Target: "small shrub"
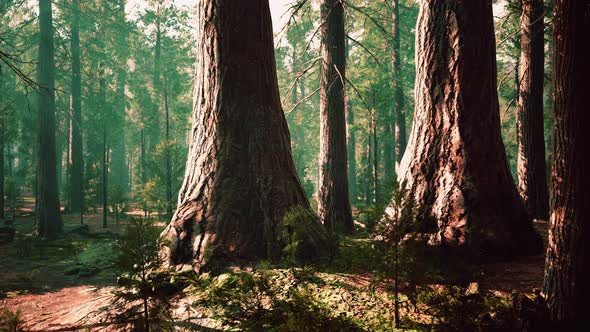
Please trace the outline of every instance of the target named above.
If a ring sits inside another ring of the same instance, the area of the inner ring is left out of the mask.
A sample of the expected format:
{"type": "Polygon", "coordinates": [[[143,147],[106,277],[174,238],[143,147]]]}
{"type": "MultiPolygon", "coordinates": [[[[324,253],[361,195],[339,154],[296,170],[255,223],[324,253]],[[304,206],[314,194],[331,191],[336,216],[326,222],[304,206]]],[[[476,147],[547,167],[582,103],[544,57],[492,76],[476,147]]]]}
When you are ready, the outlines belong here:
{"type": "Polygon", "coordinates": [[[31,256],[33,249],[33,238],[28,236],[26,237],[18,238],[15,242],[16,251],[18,256],[21,257],[27,257],[27,258],[31,256]]]}
{"type": "Polygon", "coordinates": [[[166,323],[170,321],[168,297],[179,289],[174,281],[174,275],[162,267],[158,256],[157,243],[160,230],[152,225],[147,218],[132,218],[124,236],[116,243],[122,254],[117,262],[119,267],[130,272],[122,274],[117,280],[119,288],[115,293],[114,305],[119,311],[116,319],[123,321],[134,320],[146,331],[150,331],[150,326],[155,326],[155,330],[164,331],[173,329],[166,323]]]}
{"type": "Polygon", "coordinates": [[[386,276],[393,277],[394,317],[394,327],[398,327],[400,320],[400,301],[399,286],[403,278],[400,269],[400,247],[403,240],[410,231],[411,227],[415,224],[415,202],[410,198],[408,190],[404,186],[398,187],[397,186],[393,189],[391,204],[385,210],[383,216],[379,221],[375,227],[375,238],[381,242],[386,276]]]}
{"type": "Polygon", "coordinates": [[[21,317],[21,311],[17,310],[16,312],[12,312],[11,310],[7,309],[3,309],[0,313],[0,331],[13,332],[22,331],[22,326],[24,322],[21,317]]]}
{"type": "Polygon", "coordinates": [[[283,258],[285,262],[293,266],[308,262],[312,259],[324,254],[333,255],[338,245],[337,235],[333,234],[328,234],[328,239],[318,237],[312,232],[324,230],[318,228],[316,217],[308,210],[302,207],[296,207],[286,212],[280,227],[281,242],[283,243],[283,258]],[[318,255],[317,251],[320,248],[326,252],[318,255]]]}
{"type": "Polygon", "coordinates": [[[511,308],[509,301],[487,292],[471,291],[468,287],[454,286],[441,286],[437,287],[426,287],[421,290],[418,297],[419,301],[428,307],[425,312],[433,318],[432,323],[435,326],[437,331],[476,331],[480,329],[483,321],[495,319],[509,316],[511,308]]]}
{"type": "Polygon", "coordinates": [[[123,187],[118,184],[112,186],[109,194],[110,208],[115,217],[116,223],[118,224],[120,220],[120,217],[125,215],[129,208],[129,198],[126,193],[123,187]]]}
{"type": "Polygon", "coordinates": [[[315,297],[307,286],[310,276],[308,271],[298,276],[291,274],[288,278],[280,279],[275,277],[268,271],[259,271],[255,273],[240,272],[236,273],[226,273],[210,280],[207,276],[201,276],[197,285],[199,299],[195,305],[220,311],[218,317],[225,325],[239,330],[252,331],[301,331],[302,329],[310,331],[353,331],[360,330],[353,321],[343,316],[333,317],[329,309],[315,297]]]}

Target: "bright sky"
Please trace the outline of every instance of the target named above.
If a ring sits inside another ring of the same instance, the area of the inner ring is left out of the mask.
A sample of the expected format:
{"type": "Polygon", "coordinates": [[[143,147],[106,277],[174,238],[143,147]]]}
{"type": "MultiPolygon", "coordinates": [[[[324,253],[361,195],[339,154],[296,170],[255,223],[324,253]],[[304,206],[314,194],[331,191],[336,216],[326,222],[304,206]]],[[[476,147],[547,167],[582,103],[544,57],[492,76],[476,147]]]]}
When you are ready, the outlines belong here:
{"type": "MultiPolygon", "coordinates": [[[[284,14],[288,9],[288,5],[295,0],[269,0],[273,23],[274,31],[275,33],[281,30],[283,23],[287,18],[284,14]]],[[[140,8],[145,4],[146,0],[127,0],[127,9],[128,13],[133,12],[140,8]]],[[[197,3],[197,0],[171,0],[179,6],[192,7],[197,3]]],[[[247,0],[240,0],[245,1],[247,0]]]]}

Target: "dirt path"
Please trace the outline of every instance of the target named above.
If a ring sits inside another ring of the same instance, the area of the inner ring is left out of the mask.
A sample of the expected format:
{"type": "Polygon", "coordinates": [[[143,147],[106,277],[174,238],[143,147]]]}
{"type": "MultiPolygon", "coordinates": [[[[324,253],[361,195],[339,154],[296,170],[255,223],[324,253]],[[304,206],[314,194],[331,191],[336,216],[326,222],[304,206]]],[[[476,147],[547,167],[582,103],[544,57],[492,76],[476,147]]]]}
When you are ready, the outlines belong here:
{"type": "MultiPolygon", "coordinates": [[[[75,263],[77,252],[68,252],[68,247],[53,246],[39,247],[37,241],[33,239],[33,230],[32,199],[26,198],[20,201],[15,215],[11,218],[13,226],[16,230],[16,242],[0,245],[0,313],[4,308],[14,312],[21,311],[20,320],[26,323],[21,327],[28,331],[66,331],[90,329],[92,331],[120,331],[121,327],[114,327],[107,321],[105,308],[108,308],[113,299],[111,292],[117,278],[112,270],[99,271],[96,275],[82,278],[77,275],[65,275],[64,272],[75,263]]],[[[91,234],[104,233],[121,234],[127,223],[123,221],[117,223],[111,219],[107,228],[102,227],[101,212],[86,213],[83,220],[91,234]]],[[[76,214],[63,214],[64,228],[66,233],[80,227],[80,216],[76,214]]],[[[97,239],[74,236],[61,240],[60,245],[67,244],[85,245],[97,239]]],[[[110,236],[104,236],[102,241],[110,241],[110,236]]]]}
{"type": "MultiPolygon", "coordinates": [[[[544,271],[545,249],[539,254],[534,256],[520,258],[516,260],[505,262],[484,265],[484,276],[482,276],[481,287],[485,289],[497,291],[508,294],[513,291],[522,292],[530,292],[535,288],[541,288],[543,281],[544,271]]],[[[546,248],[548,236],[548,221],[534,220],[534,226],[544,240],[545,244],[544,249],[546,248]]]]}
{"type": "Polygon", "coordinates": [[[26,323],[22,327],[28,331],[68,331],[75,328],[80,329],[89,328],[93,331],[116,331],[120,329],[115,326],[110,326],[106,318],[106,313],[113,298],[110,287],[79,286],[62,289],[53,293],[21,295],[14,298],[5,299],[0,301],[0,306],[15,312],[21,310],[21,319],[26,323]]]}

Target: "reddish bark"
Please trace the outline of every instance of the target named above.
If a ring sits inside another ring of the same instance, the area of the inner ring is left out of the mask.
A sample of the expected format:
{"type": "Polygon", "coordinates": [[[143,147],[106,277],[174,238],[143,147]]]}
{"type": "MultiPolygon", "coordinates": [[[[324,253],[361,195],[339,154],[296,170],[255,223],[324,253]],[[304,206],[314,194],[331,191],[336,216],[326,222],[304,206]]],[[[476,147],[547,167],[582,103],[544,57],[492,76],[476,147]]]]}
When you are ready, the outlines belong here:
{"type": "Polygon", "coordinates": [[[520,65],[519,93],[516,111],[517,115],[517,132],[518,154],[517,164],[518,176],[518,186],[520,194],[530,214],[535,218],[547,220],[548,216],[549,199],[545,153],[543,110],[544,56],[544,18],[543,0],[522,0],[521,31],[522,29],[520,65]]]}
{"type": "Polygon", "coordinates": [[[320,83],[320,146],[319,165],[318,212],[321,222],[330,230],[348,233],[352,233],[354,229],[349,196],[348,181],[345,106],[346,52],[344,26],[344,6],[341,0],[323,0],[321,4],[322,21],[321,32],[322,36],[321,49],[322,63],[320,83]]]}
{"type": "MultiPolygon", "coordinates": [[[[162,234],[162,253],[169,264],[192,264],[197,270],[229,261],[250,261],[258,259],[278,259],[283,251],[279,225],[288,210],[299,206],[309,210],[310,206],[297,176],[291,155],[289,131],[280,103],[275,63],[272,27],[268,0],[257,0],[230,2],[219,0],[203,0],[197,7],[197,54],[195,92],[192,120],[193,124],[185,177],[178,198],[178,207],[169,225],[162,234]]],[[[309,256],[317,255],[326,244],[326,233],[317,221],[308,226],[309,256]]]]}
{"type": "Polygon", "coordinates": [[[565,0],[556,0],[553,39],[554,46],[553,63],[554,68],[553,73],[554,97],[553,102],[554,124],[554,153],[551,182],[552,193],[548,251],[546,259],[544,291],[549,307],[551,319],[568,323],[586,323],[587,305],[590,296],[590,265],[588,261],[590,254],[590,228],[588,203],[590,202],[590,177],[588,173],[589,162],[587,158],[590,136],[588,116],[587,81],[590,76],[590,39],[587,34],[590,29],[590,1],[586,0],[575,1],[565,0]]]}
{"type": "Polygon", "coordinates": [[[542,247],[540,237],[536,234],[511,176],[500,132],[499,108],[498,104],[494,33],[491,1],[432,0],[422,1],[417,30],[417,55],[416,108],[410,143],[401,163],[399,181],[405,184],[416,204],[421,208],[418,218],[421,222],[416,231],[430,233],[430,243],[438,246],[466,248],[464,252],[479,258],[503,258],[539,252],[542,247]]]}

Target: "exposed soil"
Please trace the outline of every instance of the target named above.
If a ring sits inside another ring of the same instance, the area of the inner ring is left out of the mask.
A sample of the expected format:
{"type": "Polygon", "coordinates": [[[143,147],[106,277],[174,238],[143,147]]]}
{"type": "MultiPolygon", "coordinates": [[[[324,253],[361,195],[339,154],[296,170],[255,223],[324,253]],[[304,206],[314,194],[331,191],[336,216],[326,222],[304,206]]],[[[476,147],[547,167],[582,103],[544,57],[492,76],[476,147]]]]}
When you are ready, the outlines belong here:
{"type": "MultiPolygon", "coordinates": [[[[48,259],[44,260],[42,254],[32,253],[32,259],[23,259],[17,255],[15,244],[0,245],[0,309],[6,308],[14,312],[20,309],[22,321],[26,322],[24,328],[31,331],[70,331],[74,330],[111,331],[126,330],[125,326],[112,324],[107,317],[114,297],[111,292],[114,288],[116,277],[115,271],[101,271],[97,275],[86,278],[64,275],[64,271],[74,260],[73,256],[56,249],[60,253],[47,254],[48,259]]],[[[497,292],[506,295],[512,291],[529,292],[542,286],[544,255],[539,255],[520,259],[513,261],[483,265],[483,273],[480,283],[480,288],[497,292]]],[[[85,215],[85,223],[89,225],[90,233],[116,234],[121,232],[125,225],[124,221],[117,225],[112,221],[107,229],[103,229],[100,214],[85,215]]],[[[14,224],[20,238],[32,235],[31,211],[21,208],[14,224]]],[[[351,274],[342,279],[356,288],[369,285],[372,278],[370,274],[351,274]]],[[[65,231],[71,230],[79,226],[79,215],[65,215],[65,231]]],[[[175,303],[177,314],[182,315],[188,312],[187,301],[181,299],[175,303]]],[[[535,227],[546,239],[547,231],[547,223],[543,221],[535,221],[535,227]]],[[[209,330],[203,327],[199,330],[209,330]]]]}
{"type": "MultiPolygon", "coordinates": [[[[520,258],[516,260],[498,263],[488,264],[483,267],[484,275],[480,284],[483,289],[499,291],[505,293],[509,293],[513,291],[522,292],[531,292],[533,289],[542,287],[544,268],[545,250],[543,252],[534,256],[520,258]]],[[[548,234],[548,221],[534,220],[534,226],[537,231],[545,241],[544,248],[546,249],[548,234]]]]}

